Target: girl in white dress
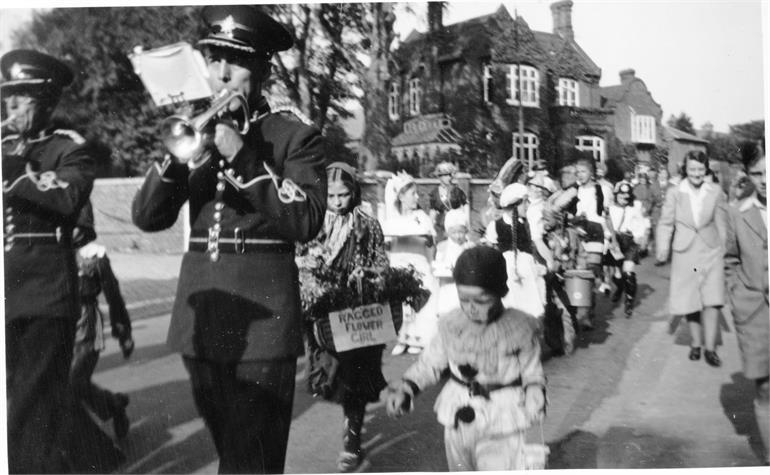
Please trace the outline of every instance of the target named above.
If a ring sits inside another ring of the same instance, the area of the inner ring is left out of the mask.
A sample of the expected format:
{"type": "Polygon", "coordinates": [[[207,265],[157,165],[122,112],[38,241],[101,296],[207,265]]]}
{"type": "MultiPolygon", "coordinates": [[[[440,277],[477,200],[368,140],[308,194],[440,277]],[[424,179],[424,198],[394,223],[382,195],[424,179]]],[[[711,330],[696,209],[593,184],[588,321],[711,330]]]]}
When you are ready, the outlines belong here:
{"type": "Polygon", "coordinates": [[[473,246],[472,242],[468,240],[468,231],[469,227],[467,213],[461,209],[449,210],[444,218],[444,226],[447,239],[443,240],[437,244],[436,258],[433,263],[434,276],[438,281],[437,311],[439,317],[454,309],[459,308],[459,302],[452,275],[457,259],[464,250],[473,246]]]}
{"type": "Polygon", "coordinates": [[[392,267],[406,267],[413,266],[423,277],[423,287],[431,291],[432,297],[421,309],[412,309],[409,305],[404,305],[403,323],[398,336],[398,342],[391,353],[397,355],[406,352],[417,354],[424,348],[436,330],[437,313],[436,308],[436,286],[431,267],[434,250],[435,231],[431,220],[427,214],[418,207],[418,195],[415,180],[409,175],[403,172],[395,175],[387,182],[385,191],[386,219],[383,228],[386,239],[390,244],[389,258],[392,267]]]}

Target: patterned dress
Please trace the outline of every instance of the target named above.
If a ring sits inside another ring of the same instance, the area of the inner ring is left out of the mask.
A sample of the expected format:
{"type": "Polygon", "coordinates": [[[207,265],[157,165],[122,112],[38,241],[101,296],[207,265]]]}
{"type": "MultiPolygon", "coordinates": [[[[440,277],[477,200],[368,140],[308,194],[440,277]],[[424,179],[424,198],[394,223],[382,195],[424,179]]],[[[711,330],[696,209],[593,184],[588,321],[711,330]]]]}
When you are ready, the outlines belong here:
{"type": "MultiPolygon", "coordinates": [[[[320,349],[314,339],[311,328],[306,328],[311,355],[310,391],[334,402],[343,403],[350,400],[357,400],[363,402],[376,402],[379,398],[379,393],[386,385],[381,368],[381,357],[384,345],[365,347],[339,353],[320,349]]],[[[384,238],[379,222],[357,207],[345,215],[337,215],[327,211],[324,228],[316,239],[309,246],[320,245],[332,250],[334,254],[328,256],[327,265],[346,281],[349,275],[357,268],[387,268],[388,259],[384,249],[384,238]]]]}

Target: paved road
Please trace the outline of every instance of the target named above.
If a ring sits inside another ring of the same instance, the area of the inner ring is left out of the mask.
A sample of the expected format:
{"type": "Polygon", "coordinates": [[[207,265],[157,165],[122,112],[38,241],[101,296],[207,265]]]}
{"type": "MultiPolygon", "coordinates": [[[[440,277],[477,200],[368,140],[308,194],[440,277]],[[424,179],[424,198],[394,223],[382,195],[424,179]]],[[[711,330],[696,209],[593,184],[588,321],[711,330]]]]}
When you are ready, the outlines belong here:
{"type": "MultiPolygon", "coordinates": [[[[720,355],[725,363],[719,370],[687,359],[687,334],[669,335],[664,305],[668,292],[667,267],[655,268],[645,261],[640,270],[640,304],[633,318],[627,319],[605,299],[600,299],[599,314],[604,315],[595,331],[580,337],[578,351],[572,356],[546,359],[545,368],[548,379],[549,412],[543,427],[544,439],[552,450],[548,468],[636,468],[745,467],[758,465],[760,446],[751,406],[752,383],[741,376],[739,356],[734,333],[724,333],[720,355]]],[[[129,473],[216,473],[217,463],[213,445],[192,403],[188,379],[178,356],[170,353],[163,345],[180,256],[115,255],[111,257],[134,318],[135,338],[139,347],[130,361],[124,363],[113,340],[101,360],[94,379],[100,384],[130,394],[131,433],[122,444],[129,460],[118,470],[129,473]]],[[[382,403],[369,406],[364,437],[367,458],[361,472],[446,471],[441,430],[432,414],[432,404],[439,387],[421,394],[413,416],[395,421],[386,417],[382,403]]],[[[309,397],[300,380],[296,396],[286,473],[335,473],[334,460],[339,450],[342,416],[340,407],[309,397]]],[[[416,357],[410,355],[394,357],[386,355],[383,368],[388,379],[397,378],[416,357]]],[[[528,434],[532,442],[540,439],[539,429],[528,434]]],[[[301,379],[305,364],[299,361],[301,379]]]]}

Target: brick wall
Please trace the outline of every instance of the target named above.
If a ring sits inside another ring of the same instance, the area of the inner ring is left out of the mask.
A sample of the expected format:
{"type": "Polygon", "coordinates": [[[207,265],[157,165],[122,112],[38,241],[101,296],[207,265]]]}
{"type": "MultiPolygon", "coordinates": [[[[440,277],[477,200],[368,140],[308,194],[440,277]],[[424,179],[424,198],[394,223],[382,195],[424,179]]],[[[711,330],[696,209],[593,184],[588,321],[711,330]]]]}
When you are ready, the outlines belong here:
{"type": "Polygon", "coordinates": [[[131,203],[144,178],[119,178],[99,179],[95,181],[91,196],[98,242],[107,247],[108,250],[123,252],[163,253],[179,253],[184,251],[184,225],[182,216],[187,216],[185,211],[180,212],[180,217],[174,225],[168,230],[150,233],[141,232],[131,221],[131,203]]]}
{"type": "MultiPolygon", "coordinates": [[[[161,232],[145,233],[138,229],[131,221],[131,203],[144,178],[119,178],[117,179],[96,179],[91,197],[94,213],[98,243],[106,246],[108,250],[123,252],[164,253],[174,254],[184,252],[184,221],[187,215],[185,208],[180,212],[180,216],[172,228],[161,232]]],[[[491,180],[464,177],[457,180],[459,185],[469,197],[471,226],[475,228],[485,224],[483,216],[488,197],[487,188],[491,180]]],[[[380,209],[384,194],[385,179],[365,179],[362,183],[362,199],[370,205],[375,213],[380,209]]],[[[420,206],[428,211],[428,193],[439,184],[437,179],[416,179],[420,198],[420,206]]]]}

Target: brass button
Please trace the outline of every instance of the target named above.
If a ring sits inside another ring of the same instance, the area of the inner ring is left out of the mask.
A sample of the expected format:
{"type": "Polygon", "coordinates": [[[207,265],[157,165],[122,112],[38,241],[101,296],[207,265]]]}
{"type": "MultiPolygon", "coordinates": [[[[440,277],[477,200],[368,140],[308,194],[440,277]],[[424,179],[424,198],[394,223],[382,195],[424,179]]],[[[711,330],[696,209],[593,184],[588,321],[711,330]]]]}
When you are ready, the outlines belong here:
{"type": "Polygon", "coordinates": [[[6,233],[10,233],[15,229],[15,225],[13,224],[7,224],[5,228],[6,233]]]}
{"type": "Polygon", "coordinates": [[[217,211],[213,213],[213,216],[214,220],[218,222],[221,221],[222,216],[221,212],[217,211]]]}
{"type": "Polygon", "coordinates": [[[216,231],[220,231],[221,229],[221,225],[220,223],[216,223],[211,227],[216,231]]]}
{"type": "Polygon", "coordinates": [[[219,251],[214,251],[212,252],[211,252],[209,257],[211,262],[216,262],[219,260],[220,254],[219,256],[219,251]]]}
{"type": "Polygon", "coordinates": [[[217,182],[216,189],[218,191],[224,191],[225,187],[225,185],[223,182],[219,182],[218,184],[217,182]]]}
{"type": "Polygon", "coordinates": [[[11,223],[13,220],[13,216],[11,215],[7,215],[5,219],[6,223],[11,223]]]}
{"type": "Polygon", "coordinates": [[[224,178],[224,173],[222,171],[218,171],[220,172],[217,172],[217,177],[219,180],[223,180],[224,178]]]}
{"type": "Polygon", "coordinates": [[[224,208],[224,204],[221,202],[216,202],[214,206],[215,206],[215,210],[220,211],[224,208]]]}
{"type": "Polygon", "coordinates": [[[224,168],[226,164],[225,160],[221,159],[219,162],[219,166],[220,168],[224,168]]]}

